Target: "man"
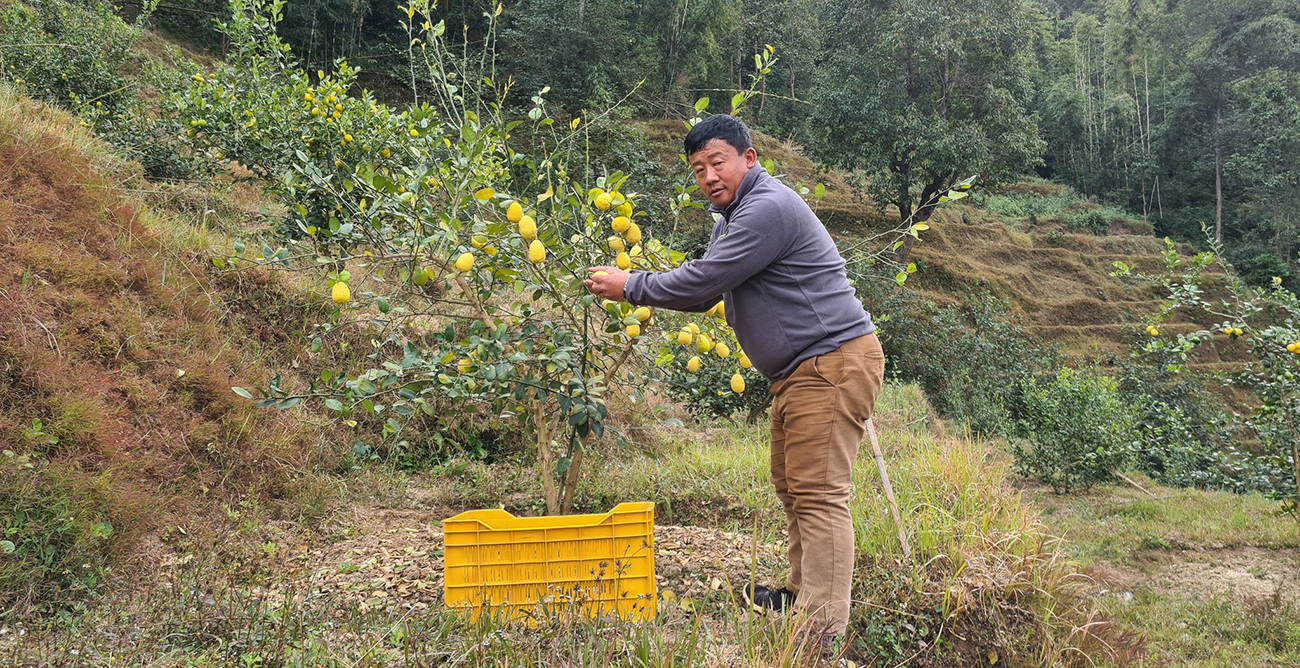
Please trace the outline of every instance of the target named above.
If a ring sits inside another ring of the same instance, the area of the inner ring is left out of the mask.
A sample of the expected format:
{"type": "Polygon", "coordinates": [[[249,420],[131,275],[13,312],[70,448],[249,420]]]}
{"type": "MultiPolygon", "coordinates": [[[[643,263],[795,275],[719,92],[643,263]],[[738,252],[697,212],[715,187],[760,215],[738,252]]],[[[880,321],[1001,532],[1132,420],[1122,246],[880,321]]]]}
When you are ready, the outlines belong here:
{"type": "Polygon", "coordinates": [[[625,272],[613,267],[592,267],[586,285],[593,294],[616,301],[700,313],[724,299],[726,318],[756,369],[771,379],[771,478],[787,516],[790,571],[787,584],[779,589],[746,586],[742,594],[755,609],[781,611],[794,608],[810,616],[827,649],[846,631],[849,614],[855,538],[849,507],[852,464],[883,381],[884,359],[873,324],[847,280],[845,264],[828,232],[801,197],[759,167],[747,127],[736,117],[715,114],[692,127],[683,144],[700,189],[712,203],[710,211],[720,215],[704,257],[666,272],[625,272]]]}

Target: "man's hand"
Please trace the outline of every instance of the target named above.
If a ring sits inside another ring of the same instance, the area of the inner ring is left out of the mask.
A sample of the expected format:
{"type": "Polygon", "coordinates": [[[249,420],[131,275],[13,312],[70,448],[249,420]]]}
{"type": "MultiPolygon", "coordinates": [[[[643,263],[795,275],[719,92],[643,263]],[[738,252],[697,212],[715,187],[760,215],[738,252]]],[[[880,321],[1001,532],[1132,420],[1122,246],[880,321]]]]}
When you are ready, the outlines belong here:
{"type": "Polygon", "coordinates": [[[631,274],[616,267],[604,266],[597,266],[588,268],[590,278],[585,280],[584,284],[591,293],[597,296],[614,301],[624,301],[624,288],[631,274]]]}

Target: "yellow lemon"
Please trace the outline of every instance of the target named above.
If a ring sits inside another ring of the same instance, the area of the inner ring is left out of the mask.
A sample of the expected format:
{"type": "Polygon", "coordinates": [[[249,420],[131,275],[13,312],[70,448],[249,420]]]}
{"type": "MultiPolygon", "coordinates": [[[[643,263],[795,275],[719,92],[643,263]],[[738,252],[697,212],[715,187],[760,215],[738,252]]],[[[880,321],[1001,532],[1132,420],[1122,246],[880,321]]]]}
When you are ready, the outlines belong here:
{"type": "Polygon", "coordinates": [[[742,352],[739,358],[739,363],[742,368],[747,369],[752,367],[752,363],[746,354],[742,352]]]}
{"type": "Polygon", "coordinates": [[[688,371],[693,373],[699,370],[701,363],[701,359],[697,356],[692,356],[688,362],[687,367],[688,371]]]}
{"type": "Polygon", "coordinates": [[[677,336],[677,341],[680,345],[687,346],[692,344],[694,336],[690,330],[686,329],[682,329],[677,336]]]}
{"type": "Polygon", "coordinates": [[[473,364],[471,360],[467,358],[461,358],[457,363],[457,369],[460,373],[464,374],[469,372],[473,364]]]}
{"type": "Polygon", "coordinates": [[[607,210],[610,208],[612,201],[612,197],[607,193],[601,193],[596,197],[594,202],[596,207],[601,210],[607,210]]]}
{"type": "Polygon", "coordinates": [[[644,322],[650,318],[651,312],[649,308],[643,306],[637,308],[632,314],[638,321],[644,322]]]}
{"type": "Polygon", "coordinates": [[[333,301],[337,304],[347,304],[350,300],[350,289],[346,282],[339,281],[334,284],[332,288],[331,294],[333,301]]]}
{"type": "Polygon", "coordinates": [[[620,216],[614,219],[611,224],[614,231],[620,234],[625,233],[630,227],[632,223],[628,217],[620,216]]]}
{"type": "Polygon", "coordinates": [[[639,226],[634,223],[632,223],[629,227],[624,235],[625,238],[629,243],[636,244],[640,242],[642,238],[642,234],[639,226]]]}
{"type": "Polygon", "coordinates": [[[725,309],[725,302],[720,301],[716,306],[717,311],[715,315],[719,317],[725,318],[726,314],[725,309]]]}
{"type": "Polygon", "coordinates": [[[716,344],[715,351],[720,358],[725,358],[729,357],[730,353],[729,347],[725,343],[720,341],[716,344]]]}
{"type": "Polygon", "coordinates": [[[617,256],[616,263],[619,268],[625,271],[629,270],[631,267],[631,260],[627,253],[621,251],[617,256]]]}
{"type": "Polygon", "coordinates": [[[487,244],[488,240],[487,236],[479,235],[474,235],[471,239],[471,243],[473,247],[478,248],[483,248],[487,244]]]}
{"type": "Polygon", "coordinates": [[[546,257],[546,249],[544,245],[540,240],[534,239],[529,246],[529,260],[535,264],[539,264],[545,261],[546,257]]]}
{"type": "Polygon", "coordinates": [[[633,245],[628,252],[631,257],[636,257],[641,256],[642,250],[640,245],[633,245]]]}
{"type": "Polygon", "coordinates": [[[1273,277],[1272,280],[1274,285],[1281,285],[1283,281],[1284,280],[1280,277],[1273,277]]]}
{"type": "Polygon", "coordinates": [[[459,256],[455,262],[456,269],[461,272],[468,272],[473,267],[475,259],[473,254],[469,252],[465,252],[459,256]]]}
{"type": "Polygon", "coordinates": [[[627,325],[626,329],[627,335],[631,338],[636,338],[640,336],[641,330],[641,326],[638,324],[627,325]]]}
{"type": "Polygon", "coordinates": [[[1156,336],[1159,334],[1159,330],[1155,327],[1149,324],[1146,328],[1147,333],[1152,336],[1156,336]]]}
{"type": "Polygon", "coordinates": [[[744,392],[745,388],[745,380],[738,371],[731,378],[730,384],[732,391],[738,394],[744,392]]]}
{"type": "Polygon", "coordinates": [[[628,201],[624,201],[623,203],[617,206],[617,212],[620,216],[629,218],[632,214],[633,210],[632,204],[628,201]]]}
{"type": "Polygon", "coordinates": [[[608,244],[611,250],[615,252],[621,252],[625,251],[627,247],[625,242],[621,237],[615,236],[608,237],[608,244]]]}
{"type": "Polygon", "coordinates": [[[523,216],[523,210],[521,205],[517,202],[511,202],[507,210],[507,217],[509,221],[517,223],[521,221],[523,216]]]}
{"type": "Polygon", "coordinates": [[[428,269],[418,269],[412,277],[415,285],[422,286],[427,283],[431,276],[428,269]]]}
{"type": "Polygon", "coordinates": [[[685,328],[689,330],[694,334],[700,334],[701,330],[697,324],[693,323],[689,323],[685,328]]]}
{"type": "Polygon", "coordinates": [[[706,353],[713,349],[714,343],[707,335],[701,333],[696,338],[696,348],[699,352],[706,353]]]}
{"type": "Polygon", "coordinates": [[[530,216],[524,215],[518,222],[520,236],[526,240],[532,240],[536,238],[537,228],[535,220],[530,216]]]}
{"type": "Polygon", "coordinates": [[[608,272],[601,270],[603,271],[596,271],[592,274],[595,276],[607,276],[608,272]]]}

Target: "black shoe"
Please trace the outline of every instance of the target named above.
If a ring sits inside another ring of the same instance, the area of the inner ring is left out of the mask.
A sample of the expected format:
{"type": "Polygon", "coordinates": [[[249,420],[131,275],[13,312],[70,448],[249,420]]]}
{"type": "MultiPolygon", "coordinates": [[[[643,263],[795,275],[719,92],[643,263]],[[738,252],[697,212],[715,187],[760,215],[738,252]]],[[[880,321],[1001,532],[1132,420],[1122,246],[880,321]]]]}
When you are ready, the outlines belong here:
{"type": "Polygon", "coordinates": [[[773,612],[782,613],[792,608],[796,598],[796,593],[790,591],[784,587],[774,590],[761,585],[752,585],[746,584],[742,590],[742,595],[747,604],[756,612],[763,613],[773,612]]]}

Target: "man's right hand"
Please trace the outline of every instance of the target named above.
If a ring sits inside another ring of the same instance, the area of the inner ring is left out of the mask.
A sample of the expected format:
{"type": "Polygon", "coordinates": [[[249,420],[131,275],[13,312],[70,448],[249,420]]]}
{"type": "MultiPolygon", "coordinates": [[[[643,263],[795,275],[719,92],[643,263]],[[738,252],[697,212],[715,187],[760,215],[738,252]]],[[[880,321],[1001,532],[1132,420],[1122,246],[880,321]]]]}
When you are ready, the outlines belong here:
{"type": "Polygon", "coordinates": [[[584,281],[584,284],[591,293],[597,296],[614,301],[624,301],[624,289],[631,274],[616,267],[606,266],[595,266],[588,269],[590,277],[584,281]]]}

